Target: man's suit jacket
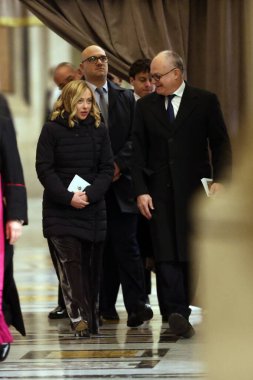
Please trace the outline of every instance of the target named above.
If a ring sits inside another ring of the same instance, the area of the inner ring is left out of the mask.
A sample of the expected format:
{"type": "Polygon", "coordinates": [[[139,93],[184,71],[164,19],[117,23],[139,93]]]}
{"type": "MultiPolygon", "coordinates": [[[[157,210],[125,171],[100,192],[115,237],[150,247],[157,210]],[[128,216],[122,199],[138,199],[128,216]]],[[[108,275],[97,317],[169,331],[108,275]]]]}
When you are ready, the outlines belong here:
{"type": "Polygon", "coordinates": [[[155,240],[156,256],[158,260],[171,260],[188,261],[188,235],[190,227],[189,212],[189,203],[194,193],[202,186],[200,181],[202,177],[212,177],[215,182],[223,182],[230,176],[231,166],[231,148],[227,131],[216,95],[206,91],[190,87],[186,85],[176,119],[170,125],[165,108],[165,97],[154,93],[138,100],[136,107],[133,138],[133,176],[136,196],[149,193],[153,198],[155,210],[151,223],[155,240]]]}
{"type": "Polygon", "coordinates": [[[132,130],[134,113],[135,101],[132,91],[124,89],[116,85],[112,82],[108,80],[108,98],[109,102],[108,115],[108,124],[111,143],[115,161],[119,167],[122,174],[119,180],[112,183],[111,187],[117,199],[119,205],[122,212],[132,213],[136,213],[138,212],[135,201],[130,170],[132,151],[132,130]]]}

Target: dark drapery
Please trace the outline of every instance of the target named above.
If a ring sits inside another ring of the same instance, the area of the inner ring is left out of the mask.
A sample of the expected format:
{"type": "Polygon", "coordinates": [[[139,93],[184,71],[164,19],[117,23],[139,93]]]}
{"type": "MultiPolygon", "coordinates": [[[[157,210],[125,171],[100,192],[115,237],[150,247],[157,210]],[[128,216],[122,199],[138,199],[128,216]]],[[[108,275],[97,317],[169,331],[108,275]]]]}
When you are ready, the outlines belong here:
{"type": "Polygon", "coordinates": [[[172,49],[178,52],[186,62],[188,80],[193,85],[211,90],[218,94],[231,135],[235,135],[238,129],[240,110],[240,96],[243,84],[240,78],[241,71],[240,52],[240,42],[243,37],[242,19],[243,15],[242,9],[246,0],[235,1],[231,0],[68,0],[19,0],[47,26],[78,49],[83,50],[87,45],[96,44],[102,46],[105,50],[109,58],[109,70],[127,80],[128,66],[136,59],[142,57],[152,57],[161,50],[172,49]]]}
{"type": "Polygon", "coordinates": [[[173,41],[176,41],[176,50],[186,59],[188,40],[187,42],[189,17],[189,0],[181,0],[166,1],[160,0],[98,0],[57,0],[21,0],[43,23],[78,49],[82,50],[87,46],[94,44],[102,46],[105,50],[109,58],[111,71],[127,80],[128,66],[136,59],[142,57],[147,57],[151,58],[159,51],[173,47],[173,41]]]}

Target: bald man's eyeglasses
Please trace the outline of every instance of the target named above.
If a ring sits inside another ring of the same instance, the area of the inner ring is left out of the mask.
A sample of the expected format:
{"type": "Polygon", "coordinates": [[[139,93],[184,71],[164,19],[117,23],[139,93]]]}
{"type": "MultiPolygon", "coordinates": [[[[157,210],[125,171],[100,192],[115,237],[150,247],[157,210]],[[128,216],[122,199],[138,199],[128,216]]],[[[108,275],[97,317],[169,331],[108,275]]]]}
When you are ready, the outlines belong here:
{"type": "Polygon", "coordinates": [[[100,55],[102,56],[91,56],[83,60],[82,63],[83,63],[87,61],[90,63],[97,63],[99,59],[102,63],[107,63],[108,61],[108,57],[104,55],[100,55]]]}

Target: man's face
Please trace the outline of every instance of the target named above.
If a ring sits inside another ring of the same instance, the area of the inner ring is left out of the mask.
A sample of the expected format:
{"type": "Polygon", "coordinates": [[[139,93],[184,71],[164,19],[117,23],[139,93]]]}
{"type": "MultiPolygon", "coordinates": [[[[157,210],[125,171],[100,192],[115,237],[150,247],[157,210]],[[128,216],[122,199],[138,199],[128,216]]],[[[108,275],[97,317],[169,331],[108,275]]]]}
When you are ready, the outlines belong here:
{"type": "Polygon", "coordinates": [[[158,94],[166,96],[171,94],[178,88],[179,84],[178,79],[180,74],[180,70],[174,67],[172,61],[163,56],[156,56],[151,63],[151,75],[153,79],[155,86],[155,90],[158,94]]]}
{"type": "Polygon", "coordinates": [[[75,70],[69,66],[62,66],[55,72],[54,77],[54,81],[59,88],[61,90],[62,90],[64,86],[68,83],[73,80],[76,80],[81,78],[81,73],[77,70],[75,70]]]}
{"type": "Polygon", "coordinates": [[[108,61],[104,50],[98,46],[91,46],[87,48],[82,52],[82,62],[80,66],[83,72],[84,77],[91,83],[99,81],[106,81],[108,70],[108,61]]]}
{"type": "Polygon", "coordinates": [[[153,92],[155,87],[153,83],[151,81],[151,77],[149,72],[141,72],[137,74],[136,73],[135,77],[130,77],[130,82],[133,87],[134,87],[134,91],[138,96],[142,97],[153,92]]]}

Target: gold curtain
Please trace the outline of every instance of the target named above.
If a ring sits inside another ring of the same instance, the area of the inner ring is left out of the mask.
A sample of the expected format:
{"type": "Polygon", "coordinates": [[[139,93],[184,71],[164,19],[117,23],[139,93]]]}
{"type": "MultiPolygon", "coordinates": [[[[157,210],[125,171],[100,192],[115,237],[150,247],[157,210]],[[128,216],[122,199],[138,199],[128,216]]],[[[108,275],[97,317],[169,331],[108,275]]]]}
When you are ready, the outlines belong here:
{"type": "Polygon", "coordinates": [[[19,1],[20,0],[1,0],[0,3],[0,27],[14,27],[34,25],[41,25],[41,22],[22,5],[19,1]]]}

